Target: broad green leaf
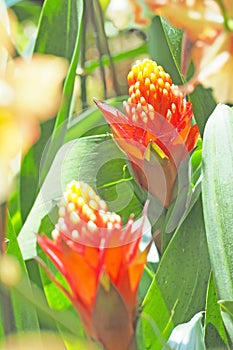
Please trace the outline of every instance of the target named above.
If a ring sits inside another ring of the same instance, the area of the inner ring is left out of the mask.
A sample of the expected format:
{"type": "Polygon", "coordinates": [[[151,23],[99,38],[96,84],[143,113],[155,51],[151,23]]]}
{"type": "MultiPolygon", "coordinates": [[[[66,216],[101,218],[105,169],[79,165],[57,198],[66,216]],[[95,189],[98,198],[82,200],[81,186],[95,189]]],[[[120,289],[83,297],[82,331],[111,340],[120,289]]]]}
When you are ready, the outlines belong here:
{"type": "Polygon", "coordinates": [[[44,54],[50,54],[66,58],[71,62],[77,39],[78,28],[80,25],[79,21],[82,15],[82,1],[77,0],[62,1],[64,0],[45,0],[41,13],[35,47],[34,51],[44,54]]]}
{"type": "MultiPolygon", "coordinates": [[[[167,340],[174,326],[187,321],[196,313],[204,309],[206,291],[210,270],[208,253],[207,248],[201,202],[198,200],[182,224],[176,231],[166,250],[163,255],[158,269],[154,279],[143,302],[143,312],[161,333],[163,337],[167,340]]],[[[142,320],[144,327],[144,337],[146,342],[145,347],[149,347],[153,350],[161,349],[162,346],[161,341],[155,338],[155,334],[153,329],[148,323],[142,320]]]]}
{"type": "Polygon", "coordinates": [[[198,85],[192,94],[190,94],[190,99],[193,105],[193,110],[196,122],[197,122],[200,133],[203,135],[204,130],[206,122],[216,106],[216,102],[213,97],[212,93],[210,89],[205,89],[202,85],[198,85]]]}
{"type": "MultiPolygon", "coordinates": [[[[203,329],[202,320],[203,314],[198,312],[189,322],[181,324],[175,327],[170,336],[167,344],[170,349],[179,350],[205,350],[204,337],[204,333],[203,329]]],[[[163,350],[167,350],[167,347],[163,347],[163,350]]]]}
{"type": "Polygon", "coordinates": [[[180,73],[179,68],[179,64],[176,60],[180,54],[181,48],[180,44],[181,40],[181,36],[180,31],[171,26],[164,20],[157,16],[152,21],[149,31],[148,51],[151,56],[158,64],[162,65],[165,70],[170,74],[175,84],[181,84],[182,82],[180,73]],[[172,39],[172,44],[171,41],[171,37],[172,39]]]}
{"type": "Polygon", "coordinates": [[[232,184],[233,162],[233,142],[233,110],[229,107],[225,105],[218,105],[207,122],[204,134],[203,145],[203,184],[202,188],[203,192],[203,206],[206,230],[207,239],[211,263],[217,289],[219,299],[233,299],[233,257],[232,253],[233,249],[232,232],[233,222],[233,218],[232,214],[233,210],[233,188],[232,184]]]}
{"type": "Polygon", "coordinates": [[[233,301],[225,300],[220,300],[219,303],[221,311],[221,313],[225,326],[227,330],[232,343],[231,346],[233,343],[233,301]]]}
{"type": "Polygon", "coordinates": [[[224,343],[228,350],[229,348],[228,341],[220,311],[220,307],[218,303],[218,299],[215,284],[212,273],[209,280],[207,295],[206,303],[205,326],[205,340],[207,348],[211,349],[217,346],[222,349],[224,343]]]}
{"type": "Polygon", "coordinates": [[[142,311],[139,318],[137,326],[137,333],[138,339],[139,349],[149,349],[156,350],[161,349],[163,345],[165,345],[168,338],[174,326],[171,315],[160,289],[157,284],[156,278],[154,278],[146,296],[142,304],[142,311]],[[157,308],[156,312],[160,315],[157,316],[152,314],[153,313],[155,304],[156,304],[157,308]],[[153,287],[153,297],[149,294],[153,287]]]}

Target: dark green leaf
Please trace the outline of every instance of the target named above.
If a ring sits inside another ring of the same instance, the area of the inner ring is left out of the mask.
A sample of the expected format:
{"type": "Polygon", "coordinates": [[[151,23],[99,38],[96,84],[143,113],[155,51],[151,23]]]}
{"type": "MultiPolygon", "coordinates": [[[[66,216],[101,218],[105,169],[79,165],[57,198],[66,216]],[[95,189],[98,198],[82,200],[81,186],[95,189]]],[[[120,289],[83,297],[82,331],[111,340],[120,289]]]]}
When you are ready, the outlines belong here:
{"type": "MultiPolygon", "coordinates": [[[[200,200],[198,200],[185,220],[175,233],[164,254],[157,272],[143,303],[144,307],[143,312],[150,321],[161,333],[163,337],[167,340],[173,327],[178,324],[188,321],[194,314],[204,309],[205,301],[205,297],[210,270],[208,253],[207,249],[204,225],[200,200]]],[[[163,345],[160,340],[156,339],[153,327],[143,320],[146,344],[145,348],[157,350],[163,345]]]]}
{"type": "Polygon", "coordinates": [[[212,273],[209,280],[206,304],[205,328],[205,337],[207,348],[211,350],[213,347],[217,347],[222,348],[224,344],[229,350],[229,347],[226,332],[223,323],[218,302],[218,299],[216,291],[216,287],[214,281],[212,273]]]}
{"type": "Polygon", "coordinates": [[[149,30],[149,36],[148,51],[151,56],[157,63],[162,65],[166,71],[170,74],[175,84],[181,84],[182,82],[180,73],[179,68],[180,64],[177,60],[181,61],[179,58],[181,50],[181,31],[178,30],[171,26],[164,20],[157,16],[153,20],[151,26],[149,30]],[[172,31],[172,36],[170,35],[172,31]]]}
{"type": "Polygon", "coordinates": [[[203,135],[205,125],[210,115],[213,111],[216,106],[216,103],[214,99],[210,89],[205,89],[202,85],[198,85],[192,94],[190,94],[190,99],[193,105],[193,110],[196,122],[197,122],[200,133],[203,135]]]}

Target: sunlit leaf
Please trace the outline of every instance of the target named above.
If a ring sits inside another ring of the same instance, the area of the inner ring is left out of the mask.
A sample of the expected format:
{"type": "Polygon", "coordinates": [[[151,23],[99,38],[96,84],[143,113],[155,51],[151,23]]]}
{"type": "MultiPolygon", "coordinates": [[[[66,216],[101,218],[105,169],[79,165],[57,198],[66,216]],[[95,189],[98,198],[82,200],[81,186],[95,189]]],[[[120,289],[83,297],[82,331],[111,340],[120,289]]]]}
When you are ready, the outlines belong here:
{"type": "Polygon", "coordinates": [[[218,297],[221,299],[233,299],[233,257],[232,253],[233,247],[232,234],[233,218],[232,220],[233,204],[233,188],[232,184],[233,162],[232,156],[233,152],[232,140],[233,138],[233,110],[229,107],[225,105],[218,105],[209,119],[206,125],[203,142],[203,206],[206,230],[207,239],[211,263],[216,284],[218,297]]]}
{"type": "MultiPolygon", "coordinates": [[[[178,350],[205,350],[206,348],[204,342],[204,334],[202,322],[202,317],[203,317],[202,313],[197,313],[188,323],[181,324],[175,327],[170,336],[167,344],[171,349],[178,350]]],[[[163,350],[165,350],[168,348],[163,347],[163,350]]]]}

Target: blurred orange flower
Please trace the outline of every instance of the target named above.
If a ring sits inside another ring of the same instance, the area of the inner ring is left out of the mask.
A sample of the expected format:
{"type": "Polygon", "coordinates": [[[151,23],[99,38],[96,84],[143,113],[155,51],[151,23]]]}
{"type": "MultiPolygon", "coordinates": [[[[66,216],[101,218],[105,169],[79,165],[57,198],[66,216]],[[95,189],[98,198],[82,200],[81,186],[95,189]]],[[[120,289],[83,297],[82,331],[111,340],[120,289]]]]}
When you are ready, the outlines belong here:
{"type": "Polygon", "coordinates": [[[152,60],[146,59],[135,64],[128,75],[129,91],[129,96],[128,103],[124,103],[125,115],[113,107],[99,100],[95,100],[98,107],[102,112],[109,123],[115,140],[121,148],[125,151],[131,162],[136,179],[140,185],[149,191],[164,206],[168,208],[173,198],[173,190],[178,170],[181,163],[191,150],[195,147],[197,139],[199,135],[197,125],[192,126],[192,117],[193,115],[191,103],[187,101],[177,86],[173,84],[170,76],[159,66],[152,60]]]}
{"type": "Polygon", "coordinates": [[[29,62],[20,57],[12,59],[12,55],[14,50],[11,33],[11,25],[4,1],[0,0],[0,137],[0,202],[4,201],[8,194],[14,172],[12,164],[16,157],[20,158],[21,151],[23,155],[38,138],[40,133],[40,128],[39,123],[43,120],[54,116],[58,110],[62,95],[62,83],[68,68],[65,60],[56,57],[37,54],[33,56],[29,62]]]}
{"type": "Polygon", "coordinates": [[[137,291],[146,260],[148,248],[139,254],[138,249],[142,234],[144,218],[138,228],[133,229],[133,216],[123,229],[120,215],[108,211],[107,204],[93,190],[90,186],[82,182],[72,181],[68,186],[59,210],[59,219],[52,233],[52,240],[43,235],[38,235],[37,240],[40,246],[49,257],[68,282],[71,291],[63,290],[77,309],[83,322],[87,334],[102,343],[106,350],[114,349],[127,350],[133,338],[136,318],[137,291]],[[107,305],[108,299],[111,305],[107,305]]]}
{"type": "Polygon", "coordinates": [[[231,73],[233,69],[233,25],[232,27],[233,9],[232,2],[228,0],[217,1],[213,0],[178,0],[174,1],[170,0],[144,0],[151,10],[164,17],[174,26],[184,29],[185,33],[183,40],[183,55],[182,70],[185,75],[191,57],[193,60],[195,68],[195,73],[193,77],[186,86],[187,92],[191,92],[194,88],[196,84],[201,83],[207,87],[213,88],[214,95],[217,101],[222,102],[233,102],[233,90],[231,82],[231,73]]]}

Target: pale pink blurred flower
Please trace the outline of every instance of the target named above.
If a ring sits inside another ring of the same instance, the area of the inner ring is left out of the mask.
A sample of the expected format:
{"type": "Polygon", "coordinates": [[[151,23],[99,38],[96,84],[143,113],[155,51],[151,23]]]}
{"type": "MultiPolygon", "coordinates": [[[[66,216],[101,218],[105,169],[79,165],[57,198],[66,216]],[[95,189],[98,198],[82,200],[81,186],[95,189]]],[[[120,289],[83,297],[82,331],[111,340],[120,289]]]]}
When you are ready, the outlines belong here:
{"type": "Polygon", "coordinates": [[[183,43],[182,71],[185,75],[191,57],[193,59],[195,70],[194,76],[185,87],[187,92],[191,92],[198,83],[202,83],[204,86],[212,88],[216,100],[220,102],[233,102],[233,90],[231,82],[231,74],[233,67],[233,10],[232,1],[228,0],[222,0],[223,9],[221,9],[218,1],[210,0],[143,0],[152,11],[166,18],[173,26],[184,29],[185,33],[183,43]]]}
{"type": "Polygon", "coordinates": [[[128,27],[130,26],[128,25],[135,24],[140,26],[144,26],[148,24],[149,24],[150,20],[144,15],[143,8],[138,4],[136,0],[111,0],[108,6],[106,13],[107,16],[113,23],[118,29],[124,29],[128,27]]]}

